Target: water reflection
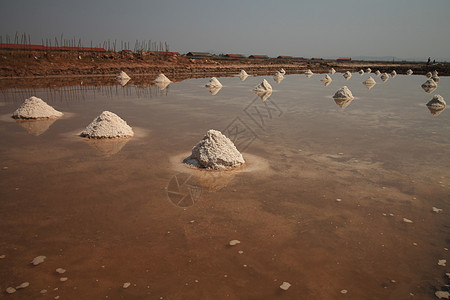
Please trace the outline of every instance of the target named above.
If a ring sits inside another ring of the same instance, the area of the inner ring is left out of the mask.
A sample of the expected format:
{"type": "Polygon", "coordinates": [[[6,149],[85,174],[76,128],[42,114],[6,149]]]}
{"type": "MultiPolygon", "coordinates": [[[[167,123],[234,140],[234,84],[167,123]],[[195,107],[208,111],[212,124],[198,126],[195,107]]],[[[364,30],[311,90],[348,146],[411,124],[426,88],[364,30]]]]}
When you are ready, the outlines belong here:
{"type": "Polygon", "coordinates": [[[117,80],[122,87],[124,87],[130,80],[130,78],[117,78],[117,80]]]}
{"type": "Polygon", "coordinates": [[[162,82],[155,82],[155,84],[159,89],[161,91],[165,90],[170,84],[172,82],[168,81],[164,81],[162,82]]]}
{"type": "Polygon", "coordinates": [[[35,120],[27,119],[29,120],[21,119],[15,119],[16,123],[20,125],[23,128],[30,134],[36,136],[38,136],[42,134],[49,129],[49,128],[57,119],[53,118],[51,119],[43,119],[35,120]]]}
{"type": "Polygon", "coordinates": [[[196,177],[191,174],[187,173],[179,173],[171,178],[167,187],[167,193],[168,197],[173,204],[178,207],[185,208],[192,206],[201,198],[203,191],[199,181],[196,177]]]}
{"type": "Polygon", "coordinates": [[[445,109],[445,107],[439,108],[433,107],[431,106],[427,106],[427,107],[432,115],[437,116],[441,114],[445,109]]]}
{"type": "Polygon", "coordinates": [[[132,138],[126,138],[104,139],[92,139],[84,138],[83,140],[90,146],[96,150],[101,154],[108,157],[113,155],[116,154],[122,150],[122,149],[128,142],[132,138]]]}
{"type": "Polygon", "coordinates": [[[437,89],[437,85],[435,81],[432,79],[428,79],[426,82],[421,85],[421,86],[425,92],[430,93],[431,93],[437,89]]]}
{"type": "Polygon", "coordinates": [[[346,99],[344,98],[334,98],[335,103],[343,109],[344,109],[350,105],[350,103],[355,99],[351,98],[346,99]]]}
{"type": "Polygon", "coordinates": [[[369,91],[373,86],[375,86],[376,85],[376,81],[370,76],[369,78],[364,81],[363,82],[363,83],[369,91]]]}
{"type": "Polygon", "coordinates": [[[262,101],[266,101],[272,94],[272,91],[270,90],[266,91],[254,91],[256,95],[257,94],[259,96],[262,101]]]}
{"type": "Polygon", "coordinates": [[[284,77],[282,73],[279,72],[275,72],[277,73],[273,76],[273,78],[276,83],[280,83],[283,79],[284,81],[284,77]]]}
{"type": "Polygon", "coordinates": [[[206,87],[209,91],[211,95],[216,95],[222,88],[222,86],[209,86],[211,87],[206,87]]]}

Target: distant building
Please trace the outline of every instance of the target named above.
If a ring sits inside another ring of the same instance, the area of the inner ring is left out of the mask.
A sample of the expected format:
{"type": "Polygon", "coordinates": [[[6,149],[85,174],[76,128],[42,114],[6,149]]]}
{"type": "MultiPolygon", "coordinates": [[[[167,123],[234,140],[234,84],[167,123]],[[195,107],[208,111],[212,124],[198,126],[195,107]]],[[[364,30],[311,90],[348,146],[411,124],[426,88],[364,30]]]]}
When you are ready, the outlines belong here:
{"type": "Polygon", "coordinates": [[[341,57],[336,60],[338,61],[351,61],[351,58],[349,57],[341,57]]]}
{"type": "Polygon", "coordinates": [[[244,58],[247,57],[241,54],[226,54],[225,57],[234,58],[244,58]]]}
{"type": "Polygon", "coordinates": [[[262,59],[268,59],[270,58],[266,55],[250,55],[249,58],[262,59]]]}
{"type": "Polygon", "coordinates": [[[185,55],[187,56],[194,57],[209,57],[214,56],[210,53],[206,52],[189,52],[185,55]]]}
{"type": "Polygon", "coordinates": [[[276,58],[281,59],[293,59],[293,57],[291,56],[279,56],[276,58]]]}

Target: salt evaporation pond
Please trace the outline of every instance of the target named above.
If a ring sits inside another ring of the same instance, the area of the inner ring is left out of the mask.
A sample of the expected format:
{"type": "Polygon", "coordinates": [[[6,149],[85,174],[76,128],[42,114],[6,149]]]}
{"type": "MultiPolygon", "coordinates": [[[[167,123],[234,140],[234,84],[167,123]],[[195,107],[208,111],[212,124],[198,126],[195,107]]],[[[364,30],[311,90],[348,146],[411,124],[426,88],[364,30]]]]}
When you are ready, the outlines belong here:
{"type": "Polygon", "coordinates": [[[437,264],[438,260],[449,259],[449,249],[450,175],[450,109],[433,116],[425,105],[436,94],[450,100],[450,78],[442,76],[435,92],[429,95],[420,87],[427,77],[420,75],[398,75],[384,83],[376,76],[376,86],[369,90],[362,84],[372,73],[346,79],[339,73],[332,76],[333,81],[326,87],[320,80],[324,74],[309,79],[303,74],[287,76],[264,102],[251,90],[265,79],[270,82],[273,75],[246,78],[216,76],[225,87],[213,97],[204,86],[209,77],[179,81],[167,74],[174,82],[162,92],[151,83],[155,78],[141,79],[134,77],[122,88],[113,77],[96,86],[90,86],[85,78],[82,85],[61,86],[55,81],[46,88],[39,88],[39,81],[29,80],[30,87],[15,88],[16,82],[1,80],[0,107],[1,160],[0,203],[1,230],[0,235],[0,284],[3,290],[29,281],[29,287],[16,292],[21,299],[35,299],[43,289],[53,298],[58,295],[66,299],[224,299],[340,299],[433,299],[435,291],[445,284],[447,268],[437,264]],[[192,170],[181,163],[208,129],[218,129],[233,141],[246,160],[244,168],[229,172],[192,170]],[[100,111],[113,111],[133,126],[134,137],[106,156],[77,135],[100,111]],[[10,116],[26,98],[35,95],[65,114],[38,136],[31,134],[10,116]],[[331,96],[345,84],[356,98],[344,109],[338,106],[331,96]],[[29,265],[32,259],[40,255],[48,257],[40,266],[29,265]],[[65,268],[68,280],[62,284],[55,268],[65,268]],[[284,281],[291,285],[287,291],[279,289],[284,281]],[[231,240],[240,240],[239,244],[229,247],[231,240]],[[438,213],[432,211],[432,206],[443,210],[438,213]]]}

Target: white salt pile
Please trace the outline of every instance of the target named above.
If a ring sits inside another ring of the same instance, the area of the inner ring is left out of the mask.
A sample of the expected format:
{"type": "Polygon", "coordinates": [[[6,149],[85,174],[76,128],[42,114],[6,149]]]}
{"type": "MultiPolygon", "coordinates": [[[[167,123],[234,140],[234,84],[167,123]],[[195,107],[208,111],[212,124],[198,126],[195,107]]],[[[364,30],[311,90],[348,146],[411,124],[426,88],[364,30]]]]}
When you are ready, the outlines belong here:
{"type": "Polygon", "coordinates": [[[62,268],[57,268],[56,271],[57,273],[62,274],[66,272],[66,270],[62,268]]]}
{"type": "Polygon", "coordinates": [[[6,293],[11,294],[15,293],[16,291],[17,290],[12,287],[9,287],[5,289],[6,293]]]}
{"type": "Polygon", "coordinates": [[[331,68],[330,71],[329,71],[331,75],[335,74],[336,72],[337,71],[333,68],[331,68]]]}
{"type": "Polygon", "coordinates": [[[103,138],[110,138],[133,137],[134,133],[131,127],[127,123],[114,113],[108,111],[104,111],[89,124],[80,134],[80,136],[84,137],[100,139],[103,138]]]}
{"type": "Polygon", "coordinates": [[[274,76],[274,78],[273,76],[275,82],[280,83],[284,78],[284,77],[282,73],[277,71],[274,76]]]}
{"type": "Polygon", "coordinates": [[[410,69],[409,68],[406,72],[406,75],[412,75],[413,73],[414,72],[410,69]]]}
{"type": "Polygon", "coordinates": [[[332,79],[328,74],[324,74],[326,75],[320,80],[323,82],[331,82],[332,80],[332,79]]]}
{"type": "Polygon", "coordinates": [[[408,223],[413,223],[413,221],[409,219],[405,218],[403,218],[403,222],[408,223]]]}
{"type": "Polygon", "coordinates": [[[359,72],[360,75],[363,75],[365,73],[363,69],[362,68],[359,72]]]}
{"type": "Polygon", "coordinates": [[[35,266],[40,264],[44,262],[46,258],[46,256],[38,256],[34,258],[31,262],[31,264],[35,265],[35,266]]]}
{"type": "Polygon", "coordinates": [[[429,73],[425,73],[427,74],[425,75],[427,78],[431,78],[432,77],[432,73],[431,72],[427,72],[429,73]]]}
{"type": "Polygon", "coordinates": [[[129,282],[127,282],[123,284],[123,288],[125,289],[131,286],[131,283],[129,282]]]}
{"type": "Polygon", "coordinates": [[[310,77],[314,74],[313,73],[309,68],[305,73],[306,76],[310,77]]]}
{"type": "Polygon", "coordinates": [[[397,73],[394,69],[391,73],[391,76],[394,78],[396,75],[397,77],[397,73]]]}
{"type": "Polygon", "coordinates": [[[283,290],[288,290],[290,288],[291,284],[287,282],[283,282],[281,286],[280,284],[280,288],[283,290]]]}
{"type": "Polygon", "coordinates": [[[57,118],[62,117],[63,113],[56,110],[41,99],[33,96],[24,101],[20,107],[13,113],[12,117],[16,119],[44,119],[57,118]]]}
{"type": "Polygon", "coordinates": [[[218,87],[222,87],[222,85],[216,77],[212,77],[209,82],[204,86],[208,87],[212,87],[214,88],[218,87]]]}
{"type": "Polygon", "coordinates": [[[239,240],[231,240],[229,243],[230,246],[234,246],[241,243],[239,240]]]}
{"type": "Polygon", "coordinates": [[[163,83],[169,82],[169,83],[171,82],[165,75],[161,73],[161,75],[160,73],[154,81],[156,83],[161,82],[165,82],[163,83]]]}
{"type": "Polygon", "coordinates": [[[447,291],[437,291],[436,290],[435,295],[438,299],[450,299],[450,293],[447,291]]]}
{"type": "Polygon", "coordinates": [[[192,154],[184,160],[184,163],[195,167],[218,170],[228,169],[240,166],[245,163],[243,156],[236,148],[232,141],[219,131],[211,129],[207,131],[206,135],[204,137],[192,150],[192,154]]]}
{"type": "Polygon", "coordinates": [[[241,81],[243,81],[249,76],[245,70],[241,70],[239,74],[238,73],[238,77],[240,77],[241,81]]]}
{"type": "Polygon", "coordinates": [[[446,266],[446,260],[444,259],[439,259],[438,261],[438,265],[441,266],[446,266]]]}
{"type": "Polygon", "coordinates": [[[383,73],[380,78],[382,78],[380,79],[384,82],[388,80],[389,79],[389,75],[387,73],[383,73]]]}
{"type": "Polygon", "coordinates": [[[254,88],[253,91],[258,92],[263,92],[272,91],[272,87],[271,86],[267,81],[268,80],[263,79],[262,83],[254,88]]]}
{"type": "Polygon", "coordinates": [[[382,73],[378,70],[377,71],[376,70],[374,74],[377,76],[378,76],[382,73]]]}
{"type": "Polygon", "coordinates": [[[123,71],[121,71],[119,75],[116,78],[116,79],[121,80],[126,80],[126,79],[130,80],[131,78],[130,76],[123,71]]]}
{"type": "Polygon", "coordinates": [[[279,72],[283,75],[287,74],[286,73],[286,72],[282,67],[279,72]]]}
{"type": "Polygon", "coordinates": [[[346,71],[343,75],[346,80],[347,78],[347,80],[351,78],[352,76],[352,74],[348,71],[346,71]]]}
{"type": "Polygon", "coordinates": [[[436,83],[440,81],[440,78],[437,76],[432,76],[432,78],[436,83]]]}
{"type": "Polygon", "coordinates": [[[432,72],[432,76],[438,76],[438,72],[439,71],[435,70],[432,72]]]}
{"type": "Polygon", "coordinates": [[[24,282],[15,288],[17,289],[15,290],[23,289],[29,286],[31,284],[28,282],[24,282]]]}
{"type": "Polygon", "coordinates": [[[439,213],[443,211],[444,210],[436,207],[432,207],[432,211],[436,213],[439,213]]]}
{"type": "Polygon", "coordinates": [[[437,94],[435,95],[434,95],[432,99],[426,104],[427,106],[433,108],[437,110],[444,109],[446,106],[446,102],[442,96],[437,94]]]}
{"type": "Polygon", "coordinates": [[[372,86],[376,84],[376,82],[371,76],[362,83],[367,86],[368,85],[372,85],[372,86]]]}
{"type": "Polygon", "coordinates": [[[422,88],[433,87],[437,87],[437,86],[436,82],[432,79],[428,79],[425,83],[422,84],[422,88]]]}
{"type": "Polygon", "coordinates": [[[371,71],[371,68],[367,68],[366,71],[366,73],[371,73],[372,69],[371,71]]]}
{"type": "Polygon", "coordinates": [[[335,99],[354,99],[354,98],[351,91],[349,90],[347,86],[344,86],[338,90],[333,97],[335,99]]]}

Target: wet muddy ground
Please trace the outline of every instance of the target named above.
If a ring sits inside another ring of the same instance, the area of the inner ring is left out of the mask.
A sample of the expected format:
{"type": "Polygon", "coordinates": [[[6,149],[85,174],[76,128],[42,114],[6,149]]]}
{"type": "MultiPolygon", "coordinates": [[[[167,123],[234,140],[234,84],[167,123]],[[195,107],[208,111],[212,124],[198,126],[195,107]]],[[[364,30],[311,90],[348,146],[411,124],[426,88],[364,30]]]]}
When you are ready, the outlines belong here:
{"type": "Polygon", "coordinates": [[[372,73],[377,83],[370,91],[362,83],[369,75],[354,74],[348,81],[336,72],[332,84],[325,86],[319,81],[323,76],[290,75],[278,84],[269,76],[248,78],[242,82],[238,77],[218,78],[224,86],[214,96],[204,87],[209,78],[191,79],[173,83],[163,90],[153,85],[110,85],[57,87],[38,89],[2,89],[0,93],[0,256],[0,288],[4,297],[6,288],[29,282],[30,286],[11,295],[15,299],[55,298],[70,299],[435,299],[434,293],[447,283],[448,266],[437,265],[439,260],[449,260],[450,234],[450,114],[447,109],[433,116],[425,105],[436,93],[450,101],[450,78],[441,77],[438,89],[430,94],[420,88],[426,77],[397,75],[384,83],[372,73]],[[220,130],[234,141],[248,163],[245,168],[230,172],[207,172],[186,168],[180,163],[209,128],[220,130]],[[105,109],[116,113],[135,129],[136,136],[128,140],[100,142],[80,138],[77,134],[105,109]],[[53,122],[17,122],[9,116],[24,100],[34,94],[66,115],[53,122]],[[344,109],[337,105],[331,95],[346,84],[356,98],[344,109]],[[264,77],[275,89],[264,102],[251,91],[264,77]],[[29,263],[39,254],[47,257],[44,263],[34,266],[29,263]],[[285,292],[278,287],[288,281],[292,286],[285,292]],[[231,247],[228,242],[237,239],[241,243],[231,247]],[[63,275],[56,273],[57,268],[67,269],[63,275]],[[432,206],[444,210],[438,213],[432,211],[432,206]]]}

